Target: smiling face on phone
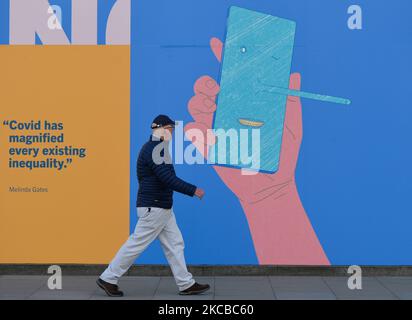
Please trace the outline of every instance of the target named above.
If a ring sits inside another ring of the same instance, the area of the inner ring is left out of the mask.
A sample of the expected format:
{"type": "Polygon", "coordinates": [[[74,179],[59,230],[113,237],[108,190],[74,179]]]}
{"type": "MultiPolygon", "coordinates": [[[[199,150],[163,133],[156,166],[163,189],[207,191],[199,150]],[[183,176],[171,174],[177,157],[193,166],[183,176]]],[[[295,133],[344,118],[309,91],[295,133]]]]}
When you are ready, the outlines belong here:
{"type": "MultiPolygon", "coordinates": [[[[217,109],[214,121],[214,129],[223,129],[227,130],[260,129],[261,150],[260,154],[261,170],[272,173],[276,172],[278,168],[287,97],[283,95],[270,93],[264,91],[265,84],[281,87],[288,88],[294,43],[295,29],[295,22],[265,14],[237,7],[231,7],[228,18],[226,39],[224,47],[220,84],[221,88],[217,103],[217,109]]],[[[240,164],[238,168],[245,168],[240,164]]],[[[251,148],[251,145],[245,147],[251,148]]],[[[217,162],[222,165],[226,164],[217,162]]]]}

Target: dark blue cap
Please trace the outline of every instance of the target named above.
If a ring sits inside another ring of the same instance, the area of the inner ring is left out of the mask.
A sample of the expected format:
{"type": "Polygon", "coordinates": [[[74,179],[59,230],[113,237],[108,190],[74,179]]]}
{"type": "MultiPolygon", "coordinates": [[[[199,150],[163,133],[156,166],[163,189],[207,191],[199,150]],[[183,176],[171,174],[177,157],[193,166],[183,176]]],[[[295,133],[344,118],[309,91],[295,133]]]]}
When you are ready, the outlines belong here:
{"type": "Polygon", "coordinates": [[[154,119],[152,124],[151,127],[153,129],[159,128],[170,125],[173,126],[175,126],[175,121],[174,121],[167,116],[165,115],[159,115],[154,119]]]}

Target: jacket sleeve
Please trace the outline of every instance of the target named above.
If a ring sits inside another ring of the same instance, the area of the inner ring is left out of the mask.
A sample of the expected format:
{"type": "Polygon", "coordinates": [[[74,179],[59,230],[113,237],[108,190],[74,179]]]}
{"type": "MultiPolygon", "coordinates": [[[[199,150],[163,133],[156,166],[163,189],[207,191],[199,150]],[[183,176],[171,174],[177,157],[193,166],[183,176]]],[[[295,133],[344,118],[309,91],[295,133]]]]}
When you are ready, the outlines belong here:
{"type": "Polygon", "coordinates": [[[173,168],[172,164],[156,164],[152,161],[150,161],[151,168],[161,182],[168,186],[171,189],[177,192],[193,197],[197,188],[197,187],[177,177],[173,168]]]}

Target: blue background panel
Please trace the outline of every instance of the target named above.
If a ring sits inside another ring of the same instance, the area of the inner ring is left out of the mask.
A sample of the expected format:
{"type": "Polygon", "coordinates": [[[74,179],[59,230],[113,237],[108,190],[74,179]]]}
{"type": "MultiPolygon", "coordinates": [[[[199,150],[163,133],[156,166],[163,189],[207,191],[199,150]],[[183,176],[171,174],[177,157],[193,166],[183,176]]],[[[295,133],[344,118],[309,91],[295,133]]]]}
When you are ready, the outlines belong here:
{"type": "MultiPolygon", "coordinates": [[[[412,205],[408,198],[411,188],[412,170],[410,166],[412,156],[410,138],[412,131],[410,121],[412,114],[408,97],[412,50],[411,41],[412,23],[409,17],[412,4],[406,1],[356,1],[363,8],[363,30],[353,31],[347,27],[347,9],[354,2],[341,0],[327,1],[319,0],[235,1],[216,0],[202,1],[181,0],[177,1],[141,0],[133,3],[132,78],[132,154],[131,163],[134,168],[138,149],[149,136],[148,124],[157,113],[166,113],[185,122],[192,120],[186,109],[195,79],[206,74],[218,79],[219,66],[208,47],[211,36],[224,37],[227,10],[232,4],[297,21],[296,40],[292,71],[302,73],[302,90],[351,98],[353,104],[349,107],[308,100],[303,100],[304,137],[296,174],[297,183],[304,207],[332,264],[412,264],[412,234],[409,230],[412,222],[412,205]]],[[[175,207],[177,216],[186,240],[187,262],[215,264],[257,263],[246,219],[236,198],[209,166],[181,166],[176,169],[181,176],[204,187],[208,193],[203,203],[180,196],[176,196],[175,207]]],[[[157,244],[144,253],[138,263],[165,262],[160,248],[157,244]]],[[[131,205],[133,205],[136,188],[133,183],[131,205]]],[[[131,210],[132,224],[136,221],[134,208],[131,210]]]]}

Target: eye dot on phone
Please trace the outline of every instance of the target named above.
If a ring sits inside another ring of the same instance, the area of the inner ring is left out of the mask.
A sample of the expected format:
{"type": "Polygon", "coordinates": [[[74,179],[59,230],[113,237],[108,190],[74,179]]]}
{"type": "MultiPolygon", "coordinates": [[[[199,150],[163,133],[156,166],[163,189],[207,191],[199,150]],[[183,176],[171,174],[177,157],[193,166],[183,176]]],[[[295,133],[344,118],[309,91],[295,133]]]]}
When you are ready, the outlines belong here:
{"type": "Polygon", "coordinates": [[[240,49],[241,53],[246,53],[247,52],[247,48],[244,46],[243,45],[240,49]]]}

